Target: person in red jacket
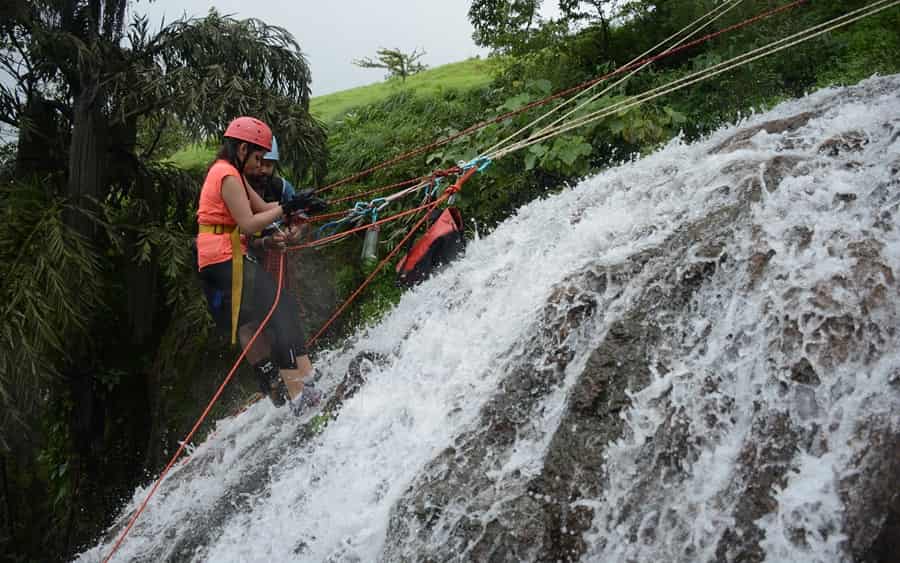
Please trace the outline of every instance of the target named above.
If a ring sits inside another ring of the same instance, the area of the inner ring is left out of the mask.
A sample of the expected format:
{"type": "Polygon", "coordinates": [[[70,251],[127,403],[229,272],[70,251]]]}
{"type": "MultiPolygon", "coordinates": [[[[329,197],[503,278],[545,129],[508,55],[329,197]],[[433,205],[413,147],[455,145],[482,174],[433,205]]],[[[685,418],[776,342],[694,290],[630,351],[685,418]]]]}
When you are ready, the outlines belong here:
{"type": "MultiPolygon", "coordinates": [[[[240,337],[242,347],[246,345],[275,302],[277,283],[256,262],[247,258],[246,240],[241,234],[262,231],[274,222],[297,212],[322,210],[326,203],[309,192],[284,202],[266,202],[248,186],[246,175],[255,173],[264,154],[272,149],[272,132],[268,125],[253,117],[237,117],[227,127],[221,148],[209,169],[201,191],[197,214],[199,230],[196,242],[199,272],[211,313],[219,327],[230,327],[232,344],[240,337]]],[[[312,366],[304,346],[297,305],[286,292],[282,292],[264,332],[267,344],[248,350],[247,359],[253,367],[261,388],[278,407],[288,398],[295,413],[319,402],[321,394],[305,381],[311,374],[312,366]]]]}

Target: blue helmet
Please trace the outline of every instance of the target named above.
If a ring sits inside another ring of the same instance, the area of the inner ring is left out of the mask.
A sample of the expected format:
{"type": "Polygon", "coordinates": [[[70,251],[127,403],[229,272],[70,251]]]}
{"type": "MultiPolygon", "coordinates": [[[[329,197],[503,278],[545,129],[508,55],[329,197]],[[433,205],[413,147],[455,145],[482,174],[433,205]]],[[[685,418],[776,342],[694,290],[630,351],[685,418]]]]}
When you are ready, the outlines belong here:
{"type": "Polygon", "coordinates": [[[263,160],[267,160],[278,161],[279,159],[279,153],[277,141],[273,135],[272,139],[272,143],[271,150],[263,156],[263,160]]]}

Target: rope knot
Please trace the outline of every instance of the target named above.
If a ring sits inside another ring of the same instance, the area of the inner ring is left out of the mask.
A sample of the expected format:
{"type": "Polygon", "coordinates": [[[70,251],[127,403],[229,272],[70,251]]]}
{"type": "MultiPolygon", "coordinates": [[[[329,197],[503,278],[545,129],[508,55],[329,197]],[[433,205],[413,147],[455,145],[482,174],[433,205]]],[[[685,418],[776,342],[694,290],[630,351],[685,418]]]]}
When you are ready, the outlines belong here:
{"type": "Polygon", "coordinates": [[[492,158],[485,156],[479,156],[466,163],[460,161],[459,167],[460,171],[464,172],[469,170],[475,167],[479,173],[484,171],[492,162],[492,158]]]}

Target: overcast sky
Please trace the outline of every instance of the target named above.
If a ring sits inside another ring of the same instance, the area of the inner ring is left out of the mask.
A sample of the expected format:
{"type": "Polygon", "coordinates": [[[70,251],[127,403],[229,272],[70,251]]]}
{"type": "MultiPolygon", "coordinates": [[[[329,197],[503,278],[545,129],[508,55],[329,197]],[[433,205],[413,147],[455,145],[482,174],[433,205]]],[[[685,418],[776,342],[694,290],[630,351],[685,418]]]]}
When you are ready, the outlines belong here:
{"type": "Polygon", "coordinates": [[[383,80],[385,73],[382,69],[362,69],[351,64],[351,59],[374,55],[378,47],[398,48],[406,52],[418,48],[427,51],[422,61],[431,67],[462,60],[479,54],[485,56],[487,51],[476,46],[472,40],[472,27],[466,18],[470,0],[299,0],[292,1],[258,0],[252,2],[232,0],[139,0],[130,7],[133,13],[147,14],[155,30],[164,16],[168,22],[185,15],[202,17],[213,5],[222,14],[233,14],[238,18],[253,17],[285,28],[293,34],[311,64],[313,96],[320,95],[383,80]]]}

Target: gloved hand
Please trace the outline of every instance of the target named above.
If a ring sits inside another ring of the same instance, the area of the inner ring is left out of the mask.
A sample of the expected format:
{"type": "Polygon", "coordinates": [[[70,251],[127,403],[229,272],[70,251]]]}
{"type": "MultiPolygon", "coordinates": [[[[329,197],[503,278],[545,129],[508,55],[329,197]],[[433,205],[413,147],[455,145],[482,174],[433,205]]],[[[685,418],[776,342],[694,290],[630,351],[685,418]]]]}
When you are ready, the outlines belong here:
{"type": "Polygon", "coordinates": [[[310,188],[303,190],[298,193],[290,200],[282,204],[283,212],[287,215],[301,210],[311,214],[318,213],[327,209],[328,203],[323,199],[315,195],[315,190],[310,188]]]}

